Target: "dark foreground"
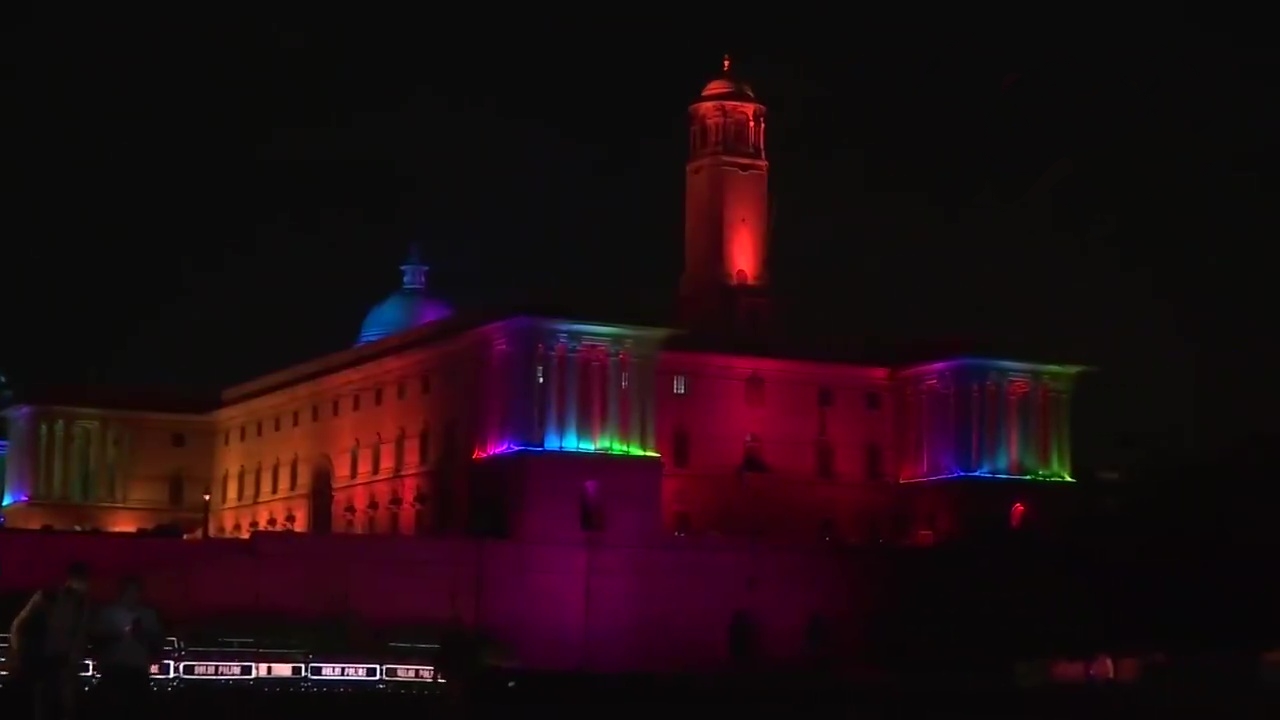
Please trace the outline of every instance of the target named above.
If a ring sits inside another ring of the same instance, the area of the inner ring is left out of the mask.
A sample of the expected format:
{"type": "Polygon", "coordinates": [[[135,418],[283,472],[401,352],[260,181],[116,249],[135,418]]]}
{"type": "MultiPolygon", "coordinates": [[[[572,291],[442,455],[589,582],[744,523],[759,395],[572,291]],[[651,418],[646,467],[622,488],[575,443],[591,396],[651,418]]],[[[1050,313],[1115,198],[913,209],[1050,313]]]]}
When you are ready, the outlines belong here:
{"type": "MultiPolygon", "coordinates": [[[[570,681],[532,682],[475,687],[472,692],[400,692],[334,688],[322,691],[286,691],[240,687],[215,687],[152,691],[148,708],[141,709],[134,720],[155,718],[255,720],[259,718],[327,718],[338,714],[363,714],[372,718],[404,717],[406,713],[444,717],[529,717],[551,710],[561,715],[641,707],[733,712],[738,715],[778,717],[780,713],[829,717],[834,712],[862,718],[923,718],[992,716],[1036,718],[1132,718],[1142,713],[1159,713],[1162,718],[1280,718],[1280,692],[1251,683],[1188,683],[1178,687],[1142,686],[1047,688],[1028,690],[1003,689],[820,687],[804,684],[767,684],[757,677],[703,682],[570,681]]],[[[16,702],[12,688],[0,689],[0,717],[29,717],[16,702]]],[[[79,717],[88,720],[104,716],[95,710],[93,693],[85,693],[79,717]]]]}

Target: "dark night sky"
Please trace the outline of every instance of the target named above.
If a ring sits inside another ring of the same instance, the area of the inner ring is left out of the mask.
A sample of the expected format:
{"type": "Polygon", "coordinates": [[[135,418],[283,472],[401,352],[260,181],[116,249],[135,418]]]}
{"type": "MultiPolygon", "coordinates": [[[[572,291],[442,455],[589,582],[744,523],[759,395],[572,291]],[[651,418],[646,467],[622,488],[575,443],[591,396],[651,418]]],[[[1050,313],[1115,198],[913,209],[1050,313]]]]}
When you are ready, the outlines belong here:
{"type": "Polygon", "coordinates": [[[410,20],[376,23],[301,21],[157,24],[117,17],[23,24],[6,51],[16,67],[5,166],[15,173],[0,277],[8,297],[0,363],[16,382],[222,385],[351,344],[365,310],[398,284],[396,265],[413,239],[424,243],[434,291],[463,307],[527,302],[576,303],[586,314],[669,304],[680,271],[686,107],[729,49],[740,73],[770,107],[775,283],[806,329],[878,343],[974,338],[1041,359],[1088,362],[1105,369],[1087,383],[1085,446],[1145,448],[1190,440],[1203,451],[1242,429],[1269,429],[1275,388],[1263,368],[1276,359],[1269,335],[1270,245],[1276,236],[1275,53],[1256,51],[1238,37],[1197,31],[1170,20],[1155,49],[1121,52],[1088,33],[1007,43],[999,26],[904,32],[904,20],[863,23],[854,41],[746,43],[684,31],[672,42],[620,25],[606,42],[563,27],[565,39],[522,43],[410,20]],[[1062,158],[1073,168],[1038,202],[1019,205],[1019,198],[1062,158]]]}

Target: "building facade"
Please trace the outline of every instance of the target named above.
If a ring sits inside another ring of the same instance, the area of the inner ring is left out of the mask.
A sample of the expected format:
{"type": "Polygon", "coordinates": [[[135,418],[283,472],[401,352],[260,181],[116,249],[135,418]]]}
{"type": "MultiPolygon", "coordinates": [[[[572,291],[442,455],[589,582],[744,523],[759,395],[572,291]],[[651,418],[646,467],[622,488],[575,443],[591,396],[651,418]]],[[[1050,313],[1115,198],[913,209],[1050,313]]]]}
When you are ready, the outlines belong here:
{"type": "Polygon", "coordinates": [[[679,329],[532,317],[479,319],[454,310],[427,293],[426,268],[414,254],[403,267],[403,287],[370,312],[353,347],[227,390],[207,413],[164,413],[21,402],[5,410],[10,430],[4,514],[8,527],[131,530],[173,523],[190,533],[234,538],[267,531],[438,536],[480,535],[525,539],[598,534],[633,544],[662,536],[706,535],[797,542],[930,543],[991,523],[1017,525],[1049,516],[1042,498],[1070,485],[1070,398],[1079,367],[963,358],[899,368],[725,352],[732,338],[765,336],[772,326],[768,271],[769,213],[766,109],[749,89],[726,72],[708,84],[690,110],[690,158],[686,168],[685,257],[679,329]],[[567,472],[581,455],[587,478],[567,472]]]}

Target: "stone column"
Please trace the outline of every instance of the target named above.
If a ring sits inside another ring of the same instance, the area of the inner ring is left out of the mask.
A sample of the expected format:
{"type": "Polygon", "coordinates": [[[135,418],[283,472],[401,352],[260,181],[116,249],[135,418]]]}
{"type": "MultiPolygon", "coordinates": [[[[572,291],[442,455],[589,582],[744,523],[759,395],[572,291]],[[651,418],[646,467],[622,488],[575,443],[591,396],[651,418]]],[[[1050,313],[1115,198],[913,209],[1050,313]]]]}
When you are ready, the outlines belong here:
{"type": "Polygon", "coordinates": [[[650,358],[646,358],[641,369],[637,374],[642,381],[639,403],[642,407],[643,423],[643,439],[641,445],[641,449],[646,452],[653,452],[657,451],[656,432],[656,363],[650,358]]]}
{"type": "Polygon", "coordinates": [[[41,420],[39,426],[38,451],[36,466],[37,479],[35,492],[32,493],[33,497],[45,500],[50,494],[50,430],[48,421],[41,420]]]}
{"type": "Polygon", "coordinates": [[[559,413],[561,376],[561,364],[562,360],[559,343],[550,344],[549,352],[544,353],[545,388],[542,399],[544,403],[544,436],[543,441],[545,449],[560,449],[562,441],[561,418],[559,413]]]}
{"type": "Polygon", "coordinates": [[[641,405],[644,401],[641,391],[641,377],[640,364],[635,354],[629,354],[627,358],[628,387],[625,392],[628,406],[628,420],[627,435],[624,441],[629,449],[635,451],[641,451],[641,429],[643,414],[641,405]]]}
{"type": "Polygon", "coordinates": [[[1057,465],[1054,469],[1062,475],[1070,477],[1072,472],[1071,443],[1071,416],[1070,409],[1071,397],[1069,391],[1064,390],[1060,395],[1058,424],[1059,452],[1057,465]]]}
{"type": "Polygon", "coordinates": [[[566,361],[566,375],[565,379],[566,389],[564,407],[564,426],[562,446],[566,449],[578,450],[580,442],[579,434],[580,430],[580,403],[579,394],[581,390],[580,348],[574,343],[567,348],[566,361]]]}
{"type": "Polygon", "coordinates": [[[607,412],[602,440],[605,449],[615,450],[620,443],[619,410],[619,405],[621,389],[620,370],[620,360],[618,352],[611,347],[608,351],[608,366],[606,382],[607,401],[607,412]]]}
{"type": "Polygon", "coordinates": [[[64,420],[57,420],[54,426],[53,473],[52,491],[51,495],[52,499],[65,499],[66,495],[65,478],[66,455],[68,451],[66,440],[66,428],[64,420]]]}

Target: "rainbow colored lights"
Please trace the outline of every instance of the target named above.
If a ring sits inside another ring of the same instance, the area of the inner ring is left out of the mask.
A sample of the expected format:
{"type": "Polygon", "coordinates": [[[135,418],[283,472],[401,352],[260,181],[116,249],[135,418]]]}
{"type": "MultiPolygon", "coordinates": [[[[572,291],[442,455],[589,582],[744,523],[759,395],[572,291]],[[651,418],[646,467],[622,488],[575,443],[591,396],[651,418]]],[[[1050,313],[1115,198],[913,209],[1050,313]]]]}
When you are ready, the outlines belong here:
{"type": "Polygon", "coordinates": [[[648,451],[618,443],[603,444],[598,447],[582,444],[577,447],[538,447],[508,443],[486,451],[476,450],[473,454],[473,459],[480,459],[492,456],[520,452],[563,452],[652,457],[660,457],[659,453],[648,451]]]}
{"type": "Polygon", "coordinates": [[[991,480],[1072,482],[1070,467],[1070,405],[1073,376],[1085,368],[966,358],[911,368],[897,373],[901,383],[900,409],[902,450],[899,482],[919,482],[972,479],[991,480]]]}
{"type": "Polygon", "coordinates": [[[1025,475],[1016,475],[996,473],[978,472],[964,473],[959,472],[926,477],[900,479],[899,483],[910,483],[961,480],[1033,481],[1043,481],[1073,483],[1075,479],[1065,475],[1059,476],[1048,473],[1037,473],[1025,475]]]}

